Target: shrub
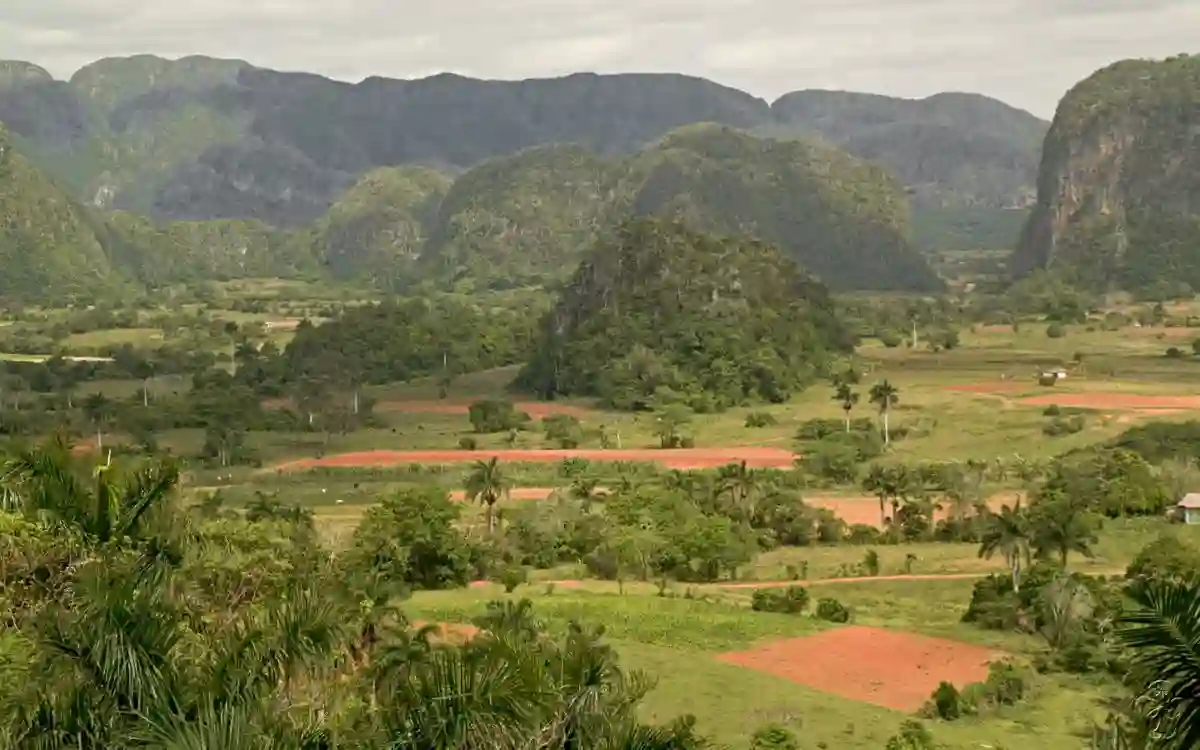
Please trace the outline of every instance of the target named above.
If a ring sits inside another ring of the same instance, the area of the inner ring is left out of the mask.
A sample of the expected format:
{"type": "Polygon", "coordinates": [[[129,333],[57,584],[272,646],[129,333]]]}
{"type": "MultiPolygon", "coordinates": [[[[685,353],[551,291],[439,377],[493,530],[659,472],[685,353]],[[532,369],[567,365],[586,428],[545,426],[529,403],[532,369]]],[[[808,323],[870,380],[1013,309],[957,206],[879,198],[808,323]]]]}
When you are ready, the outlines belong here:
{"type": "Polygon", "coordinates": [[[815,614],[818,619],[838,623],[847,623],[851,618],[851,614],[848,608],[835,599],[826,597],[819,600],[816,609],[815,614]]]}
{"type": "Polygon", "coordinates": [[[751,743],[751,750],[800,750],[799,741],[795,734],[785,727],[778,724],[771,724],[756,730],[752,736],[751,743]]]}
{"type": "Polygon", "coordinates": [[[806,609],[809,599],[809,594],[806,588],[801,586],[789,586],[782,589],[757,589],[752,596],[752,609],[755,611],[788,614],[800,614],[806,609]]]}
{"type": "Polygon", "coordinates": [[[1056,339],[1066,337],[1066,328],[1060,323],[1054,322],[1049,325],[1046,330],[1046,335],[1050,338],[1056,339]]]}
{"type": "Polygon", "coordinates": [[[1085,428],[1086,424],[1084,417],[1077,414],[1066,418],[1056,417],[1042,427],[1043,434],[1050,437],[1055,437],[1069,435],[1079,433],[1085,428]]]}
{"type": "Polygon", "coordinates": [[[1043,414],[1044,416],[1053,417],[1057,417],[1061,415],[1062,411],[1060,407],[1056,404],[1051,404],[1044,409],[1043,414]]]}
{"type": "Polygon", "coordinates": [[[955,720],[962,714],[960,694],[957,688],[951,683],[942,680],[931,696],[932,714],[938,718],[949,721],[955,720]]]}
{"type": "Polygon", "coordinates": [[[528,572],[526,568],[520,565],[511,564],[502,568],[496,577],[496,582],[500,583],[504,588],[506,594],[511,594],[517,587],[528,582],[528,572]]]}
{"type": "Polygon", "coordinates": [[[458,444],[460,449],[471,451],[476,450],[478,446],[476,439],[469,436],[464,436],[459,439],[458,444]]]}
{"type": "Polygon", "coordinates": [[[545,417],[542,421],[547,440],[557,442],[561,448],[572,448],[577,447],[582,437],[582,426],[578,419],[569,415],[558,414],[545,417]]]}
{"type": "Polygon", "coordinates": [[[1173,535],[1164,535],[1142,548],[1128,567],[1126,573],[1127,578],[1141,580],[1156,578],[1191,578],[1200,577],[1200,549],[1186,543],[1173,535]]]}
{"type": "Polygon", "coordinates": [[[902,344],[905,338],[895,331],[889,329],[876,332],[877,336],[881,343],[887,348],[896,348],[902,344]]]}
{"type": "Polygon", "coordinates": [[[469,418],[475,432],[483,434],[504,432],[524,427],[530,420],[528,414],[516,411],[511,402],[498,400],[481,400],[469,405],[469,418]]]}
{"type": "Polygon", "coordinates": [[[874,577],[878,575],[880,571],[880,561],[878,553],[874,550],[868,550],[864,555],[862,563],[862,567],[866,575],[874,577]]]}
{"type": "Polygon", "coordinates": [[[749,428],[760,428],[777,425],[777,420],[773,415],[767,412],[750,412],[745,419],[745,426],[749,428]]]}
{"type": "Polygon", "coordinates": [[[1165,357],[1169,359],[1182,359],[1185,357],[1185,353],[1177,347],[1172,346],[1166,349],[1165,353],[1165,357]]]}

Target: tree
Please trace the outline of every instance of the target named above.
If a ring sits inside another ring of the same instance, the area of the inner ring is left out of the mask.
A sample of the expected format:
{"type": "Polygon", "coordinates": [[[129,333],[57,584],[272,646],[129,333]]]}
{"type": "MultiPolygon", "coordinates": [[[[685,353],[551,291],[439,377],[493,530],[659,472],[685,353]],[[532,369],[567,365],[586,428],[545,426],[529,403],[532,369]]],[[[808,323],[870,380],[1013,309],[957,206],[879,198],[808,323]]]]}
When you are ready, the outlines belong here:
{"type": "Polygon", "coordinates": [[[741,516],[741,520],[752,521],[755,515],[756,505],[756,495],[760,488],[758,472],[747,468],[746,460],[735,464],[729,464],[719,469],[715,488],[718,495],[729,494],[732,510],[741,516]]]}
{"type": "Polygon", "coordinates": [[[509,496],[510,486],[496,457],[486,461],[476,461],[466,481],[465,488],[467,499],[472,502],[480,502],[485,508],[489,535],[494,535],[495,527],[494,506],[501,498],[509,496]]]}
{"type": "Polygon", "coordinates": [[[899,503],[899,499],[904,496],[908,489],[910,483],[906,467],[902,466],[886,466],[874,465],[864,479],[862,486],[864,490],[875,495],[879,501],[880,513],[880,527],[885,527],[887,523],[886,504],[890,502],[894,509],[899,503]]]}
{"type": "Polygon", "coordinates": [[[1094,556],[1091,546],[1098,541],[1095,532],[1095,524],[1091,513],[1081,501],[1057,492],[1040,493],[1030,510],[1029,521],[1033,548],[1037,557],[1043,559],[1056,556],[1065,568],[1069,553],[1076,552],[1090,559],[1094,556]]]}
{"type": "Polygon", "coordinates": [[[999,514],[989,511],[986,517],[978,557],[989,559],[998,552],[1003,555],[1011,569],[1014,592],[1019,592],[1021,568],[1022,561],[1030,565],[1030,549],[1031,543],[1029,525],[1029,521],[1018,500],[1014,507],[1004,506],[999,514]]]}
{"type": "Polygon", "coordinates": [[[877,406],[882,417],[885,444],[890,444],[889,418],[890,410],[898,401],[898,390],[886,379],[872,387],[869,393],[869,399],[871,403],[877,406]]]}
{"type": "Polygon", "coordinates": [[[691,422],[692,410],[685,406],[676,404],[665,407],[657,413],[655,430],[660,439],[660,447],[667,449],[680,448],[685,440],[681,433],[681,429],[691,422]]]}
{"type": "Polygon", "coordinates": [[[1164,750],[1187,750],[1200,746],[1200,581],[1153,580],[1134,591],[1140,609],[1118,619],[1117,639],[1129,649],[1133,670],[1143,689],[1136,703],[1155,740],[1154,747],[1164,750]]]}
{"type": "Polygon", "coordinates": [[[55,441],[43,446],[22,451],[6,461],[0,471],[0,488],[19,499],[18,504],[27,516],[46,516],[60,526],[73,530],[99,546],[140,541],[145,535],[146,525],[154,510],[169,504],[179,481],[178,467],[170,461],[159,461],[130,472],[119,472],[108,462],[96,466],[89,478],[84,465],[73,457],[64,441],[55,441]]]}
{"type": "Polygon", "coordinates": [[[114,410],[112,402],[101,393],[92,393],[85,400],[82,407],[85,414],[96,430],[97,440],[97,451],[103,451],[103,429],[113,417],[114,410]]]}
{"type": "Polygon", "coordinates": [[[859,402],[860,394],[853,391],[851,387],[848,383],[842,382],[837,387],[834,400],[839,401],[844,412],[845,418],[845,430],[849,434],[851,425],[850,415],[855,405],[859,402]]]}

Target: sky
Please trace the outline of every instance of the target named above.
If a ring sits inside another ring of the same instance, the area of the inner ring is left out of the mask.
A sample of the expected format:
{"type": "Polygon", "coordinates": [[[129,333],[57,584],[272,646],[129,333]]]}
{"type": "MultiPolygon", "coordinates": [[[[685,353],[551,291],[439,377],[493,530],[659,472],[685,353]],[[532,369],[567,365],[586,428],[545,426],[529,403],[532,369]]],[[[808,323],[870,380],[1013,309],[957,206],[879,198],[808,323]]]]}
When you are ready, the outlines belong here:
{"type": "Polygon", "coordinates": [[[352,82],[373,75],[410,79],[448,71],[477,77],[507,79],[564,75],[573,72],[677,72],[705,77],[770,100],[790,90],[822,87],[917,98],[946,90],[984,93],[1049,119],[1061,95],[1074,83],[1113,61],[1133,57],[1164,57],[1181,52],[1200,53],[1200,0],[504,0],[408,0],[202,0],[188,3],[157,0],[0,0],[0,47],[5,57],[37,63],[61,79],[98,58],[145,53],[174,57],[196,54],[243,59],[262,67],[313,72],[352,82]]]}

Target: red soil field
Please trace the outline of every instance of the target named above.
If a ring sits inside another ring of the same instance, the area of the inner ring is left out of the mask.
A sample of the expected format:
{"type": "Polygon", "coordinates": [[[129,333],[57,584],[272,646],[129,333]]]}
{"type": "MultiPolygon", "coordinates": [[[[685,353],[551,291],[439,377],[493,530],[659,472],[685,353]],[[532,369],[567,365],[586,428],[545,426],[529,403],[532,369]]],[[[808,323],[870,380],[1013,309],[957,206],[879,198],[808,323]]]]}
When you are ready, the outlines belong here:
{"type": "Polygon", "coordinates": [[[1200,410],[1200,396],[1151,396],[1131,394],[1101,393],[1065,393],[1061,394],[1050,394],[1022,399],[1021,404],[1031,406],[1047,406],[1053,404],[1063,407],[1070,407],[1094,409],[1143,410],[1200,410]]]}
{"type": "Polygon", "coordinates": [[[705,469],[745,461],[750,468],[792,469],[796,455],[786,450],[762,447],[730,447],[726,448],[611,450],[513,450],[475,451],[453,450],[399,451],[383,450],[341,454],[315,459],[306,459],[289,462],[273,467],[276,471],[342,467],[347,468],[386,467],[413,463],[436,464],[464,463],[495,458],[507,462],[555,462],[570,458],[578,458],[596,461],[622,461],[656,463],[672,469],[705,469]]]}
{"type": "Polygon", "coordinates": [[[1000,659],[1003,655],[982,647],[947,640],[862,626],[848,626],[834,629],[808,637],[785,640],[750,650],[718,655],[720,661],[760,671],[842,697],[905,712],[918,711],[942,680],[961,686],[987,678],[987,662],[1000,659]]]}
{"type": "MultiPolygon", "coordinates": [[[[860,524],[880,527],[880,519],[878,499],[870,496],[857,497],[831,497],[809,496],[804,498],[805,502],[815,507],[831,510],[849,525],[860,524]]],[[[998,495],[988,499],[989,508],[999,511],[1004,504],[1014,505],[1017,497],[1008,495],[998,495]]],[[[946,507],[934,513],[935,521],[947,517],[950,513],[946,507]]],[[[884,508],[889,519],[893,513],[889,502],[884,508]]]]}
{"type": "MultiPolygon", "coordinates": [[[[461,644],[470,640],[480,631],[477,627],[467,624],[440,622],[442,623],[433,623],[437,626],[437,630],[432,636],[432,641],[439,642],[461,644]]],[[[413,630],[422,628],[427,624],[423,621],[415,621],[411,623],[413,630]]]]}

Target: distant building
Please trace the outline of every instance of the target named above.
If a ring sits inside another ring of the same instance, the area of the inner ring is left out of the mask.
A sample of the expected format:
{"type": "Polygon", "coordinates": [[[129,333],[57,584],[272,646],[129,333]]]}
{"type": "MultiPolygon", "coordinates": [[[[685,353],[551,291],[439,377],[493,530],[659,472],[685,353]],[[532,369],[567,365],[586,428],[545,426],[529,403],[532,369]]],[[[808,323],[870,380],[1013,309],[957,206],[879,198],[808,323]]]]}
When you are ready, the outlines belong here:
{"type": "Polygon", "coordinates": [[[1181,517],[1186,524],[1200,524],[1200,493],[1189,493],[1183,497],[1177,505],[1181,517]]]}

